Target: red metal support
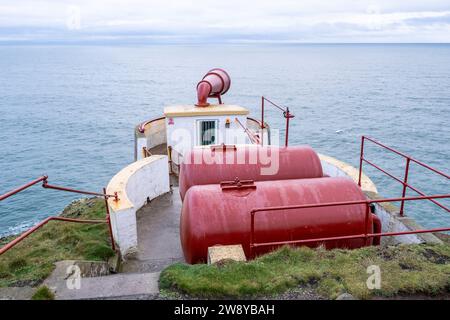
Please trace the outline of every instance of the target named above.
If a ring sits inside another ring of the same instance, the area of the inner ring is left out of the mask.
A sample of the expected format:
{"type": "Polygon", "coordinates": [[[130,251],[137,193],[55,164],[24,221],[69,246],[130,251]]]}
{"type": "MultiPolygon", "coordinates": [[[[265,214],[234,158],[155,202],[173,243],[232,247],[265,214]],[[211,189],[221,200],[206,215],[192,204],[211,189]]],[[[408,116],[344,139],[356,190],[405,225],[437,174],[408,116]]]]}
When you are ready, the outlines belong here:
{"type": "Polygon", "coordinates": [[[250,212],[251,216],[250,237],[250,256],[254,258],[254,249],[258,247],[267,246],[274,246],[300,244],[304,244],[314,242],[322,242],[339,240],[365,238],[368,245],[368,239],[376,237],[391,236],[396,236],[414,234],[429,233],[450,231],[450,227],[446,228],[424,229],[400,232],[371,233],[369,224],[368,214],[370,214],[370,204],[375,203],[411,201],[450,198],[450,194],[444,194],[443,195],[421,196],[381,199],[372,199],[352,201],[333,202],[283,206],[278,206],[252,209],[250,212]],[[254,225],[255,225],[254,220],[256,213],[260,212],[277,211],[308,208],[328,207],[352,205],[357,205],[359,204],[365,204],[367,209],[365,217],[366,227],[364,234],[349,235],[324,238],[320,238],[297,240],[282,241],[262,243],[255,243],[255,239],[254,234],[255,230],[254,225]]]}
{"type": "Polygon", "coordinates": [[[262,96],[261,99],[261,122],[260,126],[261,130],[261,145],[263,145],[264,131],[264,96],[262,96]]]}
{"type": "MultiPolygon", "coordinates": [[[[111,244],[113,251],[116,251],[115,244],[114,236],[113,235],[111,221],[110,216],[110,212],[108,203],[108,199],[105,195],[104,199],[105,201],[106,215],[107,213],[106,218],[108,225],[109,232],[110,236],[111,244]]],[[[103,193],[106,194],[106,188],[103,188],[103,193]]]]}
{"type": "Polygon", "coordinates": [[[385,145],[380,142],[375,140],[372,138],[365,136],[363,136],[364,139],[376,144],[392,152],[405,158],[410,158],[410,162],[411,161],[434,172],[448,179],[450,179],[450,175],[447,174],[428,165],[422,162],[392,148],[385,145]]]}
{"type": "MultiPolygon", "coordinates": [[[[408,182],[409,171],[410,167],[410,163],[413,162],[423,167],[448,179],[450,179],[450,176],[426,164],[392,148],[385,145],[380,142],[365,136],[361,136],[361,145],[360,162],[358,184],[361,187],[362,171],[363,162],[364,162],[370,165],[388,176],[403,185],[402,193],[402,197],[405,197],[407,188],[411,189],[421,196],[426,196],[426,194],[417,188],[411,186],[408,182]],[[374,163],[365,158],[364,157],[364,153],[365,139],[377,145],[402,157],[406,159],[406,164],[404,176],[403,180],[393,175],[374,163]]],[[[432,198],[428,199],[428,200],[450,213],[450,209],[432,198]]],[[[402,216],[404,215],[404,202],[402,200],[399,214],[402,216]]]]}
{"type": "Polygon", "coordinates": [[[292,118],[294,118],[294,115],[290,114],[289,108],[287,108],[285,114],[284,112],[284,116],[286,119],[286,126],[285,143],[285,147],[289,146],[288,145],[289,129],[289,120],[292,118]]]}
{"type": "MultiPolygon", "coordinates": [[[[410,157],[406,158],[406,162],[404,178],[403,183],[402,197],[404,197],[406,196],[406,192],[408,185],[408,178],[410,162],[410,157]]],[[[400,212],[400,216],[403,216],[404,215],[403,210],[404,212],[404,200],[402,201],[401,202],[400,212]]]]}
{"type": "Polygon", "coordinates": [[[46,224],[50,221],[55,220],[60,221],[80,223],[107,223],[109,227],[109,231],[111,239],[111,244],[114,251],[115,251],[115,244],[111,227],[109,207],[107,201],[108,198],[114,198],[114,201],[118,201],[119,199],[116,191],[114,195],[106,194],[106,190],[107,189],[103,188],[103,193],[99,193],[86,191],[51,185],[48,184],[48,176],[44,175],[32,181],[6,193],[0,196],[0,201],[1,201],[26,189],[42,181],[42,187],[52,189],[76,193],[99,196],[103,197],[105,200],[106,211],[107,215],[105,220],[84,220],[61,217],[50,217],[44,220],[35,226],[28,230],[12,241],[0,249],[0,255],[7,251],[21,241],[40,228],[46,224]]]}
{"type": "Polygon", "coordinates": [[[109,198],[113,197],[115,201],[119,200],[117,192],[114,193],[114,195],[87,191],[84,191],[70,188],[58,186],[48,184],[47,179],[45,179],[42,186],[45,188],[63,191],[75,193],[90,195],[99,196],[109,198]]]}
{"type": "Polygon", "coordinates": [[[21,186],[2,195],[0,195],[0,201],[5,200],[5,199],[22,191],[40,182],[45,181],[48,179],[48,176],[44,175],[32,181],[21,186]]]}
{"type": "Polygon", "coordinates": [[[263,95],[261,98],[261,129],[264,129],[264,103],[265,99],[263,95]]]}
{"type": "Polygon", "coordinates": [[[270,100],[262,96],[262,103],[261,107],[262,111],[262,121],[261,128],[264,128],[264,114],[265,104],[264,102],[266,101],[273,106],[277,108],[281,111],[283,112],[283,116],[285,117],[286,121],[286,130],[285,143],[285,147],[289,146],[288,145],[289,127],[289,125],[290,119],[295,117],[291,112],[290,114],[289,108],[284,108],[276,104],[270,100]]]}
{"type": "Polygon", "coordinates": [[[360,157],[359,172],[358,184],[361,188],[362,173],[362,171],[364,152],[364,136],[362,136],[361,139],[360,157]]]}

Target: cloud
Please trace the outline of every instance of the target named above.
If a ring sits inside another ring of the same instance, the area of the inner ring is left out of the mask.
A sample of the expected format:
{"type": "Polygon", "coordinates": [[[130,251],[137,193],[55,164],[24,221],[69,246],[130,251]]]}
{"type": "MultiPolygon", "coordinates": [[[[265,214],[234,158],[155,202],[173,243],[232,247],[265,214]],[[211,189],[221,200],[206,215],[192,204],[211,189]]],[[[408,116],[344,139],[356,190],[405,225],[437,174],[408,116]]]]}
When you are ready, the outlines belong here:
{"type": "Polygon", "coordinates": [[[367,1],[336,0],[332,1],[263,0],[255,1],[229,0],[220,2],[205,0],[90,0],[69,1],[65,0],[2,0],[0,7],[0,41],[102,41],[137,41],[146,42],[157,41],[194,42],[198,41],[251,42],[257,41],[270,42],[450,42],[450,5],[448,1],[436,0],[425,1],[409,0],[387,1],[389,0],[367,1]]]}

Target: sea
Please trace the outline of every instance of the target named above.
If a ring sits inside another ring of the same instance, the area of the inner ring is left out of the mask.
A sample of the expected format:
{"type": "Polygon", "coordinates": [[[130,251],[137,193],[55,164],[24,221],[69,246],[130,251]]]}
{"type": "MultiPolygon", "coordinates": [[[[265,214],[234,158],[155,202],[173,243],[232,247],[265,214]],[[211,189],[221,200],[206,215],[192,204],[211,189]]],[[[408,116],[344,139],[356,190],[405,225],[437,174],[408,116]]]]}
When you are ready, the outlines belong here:
{"type": "MultiPolygon", "coordinates": [[[[365,135],[378,140],[448,174],[450,169],[450,44],[226,44],[158,45],[0,45],[0,195],[46,173],[51,184],[100,192],[116,172],[133,161],[134,127],[140,122],[161,116],[164,106],[175,104],[193,104],[196,100],[196,84],[210,68],[222,67],[232,76],[231,89],[223,98],[224,102],[241,105],[250,109],[253,117],[260,118],[261,95],[289,109],[296,116],[291,120],[289,144],[309,144],[318,151],[357,166],[359,162],[361,136],[365,135]]],[[[49,216],[56,215],[81,195],[45,189],[37,185],[0,203],[0,236],[18,233],[49,216]]],[[[405,204],[405,214],[414,218],[425,227],[436,228],[450,225],[450,214],[429,201],[405,204]]],[[[430,195],[450,193],[448,179],[412,163],[408,179],[413,186],[430,195]]],[[[400,179],[404,177],[405,159],[368,142],[365,153],[367,158],[400,179]]],[[[403,185],[365,164],[364,171],[377,185],[379,192],[385,197],[400,197],[403,185]]],[[[280,138],[284,139],[284,117],[276,108],[267,108],[266,119],[272,128],[280,128],[280,138]]],[[[440,200],[445,205],[450,206],[450,200],[440,200]]],[[[412,190],[407,195],[416,195],[412,190]]]]}

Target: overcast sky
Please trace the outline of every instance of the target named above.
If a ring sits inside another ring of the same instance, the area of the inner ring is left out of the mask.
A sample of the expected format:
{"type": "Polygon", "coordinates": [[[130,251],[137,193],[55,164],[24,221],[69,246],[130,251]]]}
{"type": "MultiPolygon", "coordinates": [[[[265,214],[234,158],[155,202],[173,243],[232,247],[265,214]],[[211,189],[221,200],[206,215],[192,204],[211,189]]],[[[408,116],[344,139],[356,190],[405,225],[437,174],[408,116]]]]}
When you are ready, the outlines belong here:
{"type": "Polygon", "coordinates": [[[140,42],[149,43],[158,42],[191,43],[208,41],[244,43],[251,42],[450,42],[450,0],[377,0],[373,1],[359,0],[254,0],[213,0],[83,0],[79,1],[55,0],[0,0],[0,42],[16,41],[41,42],[88,42],[95,41],[140,42]]]}

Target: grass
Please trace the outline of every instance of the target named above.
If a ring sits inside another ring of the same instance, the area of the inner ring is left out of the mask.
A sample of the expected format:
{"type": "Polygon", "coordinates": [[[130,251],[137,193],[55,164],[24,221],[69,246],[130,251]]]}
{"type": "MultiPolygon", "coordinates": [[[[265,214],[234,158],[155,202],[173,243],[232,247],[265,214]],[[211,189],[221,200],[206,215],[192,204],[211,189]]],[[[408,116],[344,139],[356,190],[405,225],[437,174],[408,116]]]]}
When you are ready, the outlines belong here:
{"type": "Polygon", "coordinates": [[[47,286],[40,286],[33,295],[31,299],[34,300],[53,300],[55,299],[55,295],[54,294],[47,286]]]}
{"type": "MultiPolygon", "coordinates": [[[[90,260],[99,261],[106,260],[114,254],[110,245],[108,229],[106,224],[81,224],[66,222],[52,221],[11,249],[0,257],[0,287],[29,285],[35,286],[41,283],[54,269],[54,262],[62,260],[90,260]]],[[[105,219],[105,208],[103,199],[93,198],[79,200],[69,205],[61,215],[67,217],[85,219],[105,219]]],[[[10,237],[0,240],[0,246],[10,241],[14,237],[10,237]]]]}
{"type": "Polygon", "coordinates": [[[229,262],[219,265],[190,265],[178,263],[163,270],[160,279],[160,286],[163,291],[185,294],[195,297],[208,298],[244,298],[262,296],[273,296],[300,286],[309,286],[322,296],[333,299],[343,293],[349,293],[360,299],[369,299],[375,296],[391,297],[395,295],[431,295],[446,294],[450,292],[450,245],[403,245],[388,247],[368,247],[355,250],[326,250],[322,248],[312,249],[306,247],[296,248],[284,247],[274,252],[249,262],[229,262]],[[366,268],[371,265],[378,265],[381,270],[381,289],[368,290],[366,283],[369,275],[366,268]]]}

